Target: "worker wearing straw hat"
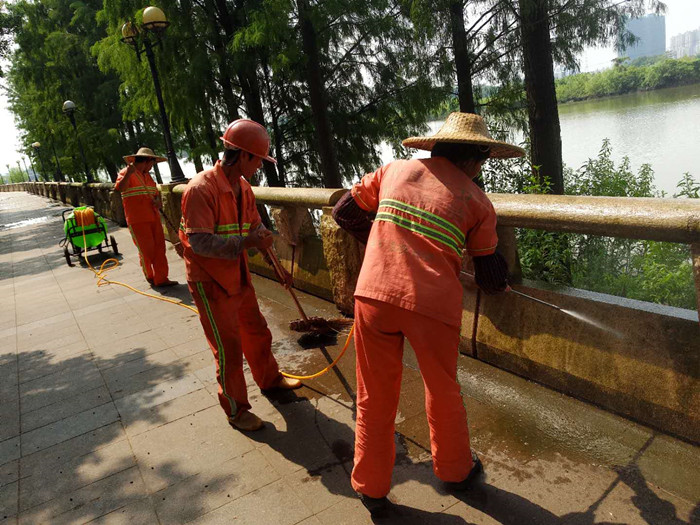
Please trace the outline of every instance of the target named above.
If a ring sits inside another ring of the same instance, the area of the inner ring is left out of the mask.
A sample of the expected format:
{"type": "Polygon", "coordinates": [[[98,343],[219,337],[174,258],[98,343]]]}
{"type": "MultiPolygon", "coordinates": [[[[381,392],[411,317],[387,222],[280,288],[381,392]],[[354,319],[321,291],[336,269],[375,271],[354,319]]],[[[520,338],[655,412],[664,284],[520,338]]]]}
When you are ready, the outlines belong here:
{"type": "Polygon", "coordinates": [[[456,374],[462,305],[462,286],[458,278],[464,249],[473,258],[477,283],[486,293],[496,293],[507,289],[507,264],[497,252],[496,217],[493,207],[486,195],[473,181],[486,159],[523,156],[523,149],[492,139],[481,116],[454,112],[434,136],[407,138],[404,146],[432,151],[432,158],[394,161],[365,176],[334,208],[333,215],[338,224],[367,245],[355,293],[355,337],[357,361],[357,409],[354,466],[351,483],[373,516],[385,512],[395,456],[394,425],[400,392],[404,338],[408,338],[415,352],[424,379],[434,473],[452,489],[465,489],[481,470],[481,463],[471,451],[466,415],[456,374]]]}
{"type": "Polygon", "coordinates": [[[120,171],[114,188],[120,191],[128,227],[138,251],[142,270],[147,280],[151,285],[157,287],[178,285],[177,281],[169,280],[168,275],[169,271],[166,253],[164,234],[160,219],[159,209],[162,205],[160,194],[149,172],[156,162],[164,162],[166,158],[155,155],[150,148],[142,147],[135,154],[124,156],[127,166],[120,171]]]}
{"type": "MultiPolygon", "coordinates": [[[[238,119],[230,124],[221,138],[224,144],[224,157],[211,169],[201,172],[190,181],[182,197],[182,220],[179,233],[186,265],[188,286],[198,309],[201,323],[215,358],[220,403],[231,425],[240,430],[253,431],[263,428],[263,421],[251,411],[243,369],[243,356],[247,360],[254,380],[262,390],[299,388],[300,381],[282,376],[271,350],[272,336],[265,319],[260,311],[248,267],[246,249],[256,248],[263,253],[272,246],[272,234],[263,225],[256,207],[255,197],[248,181],[262,165],[263,160],[276,162],[268,153],[270,141],[267,131],[259,123],[245,119],[238,119]]],[[[282,268],[282,277],[287,285],[291,285],[291,276],[282,268]]]]}

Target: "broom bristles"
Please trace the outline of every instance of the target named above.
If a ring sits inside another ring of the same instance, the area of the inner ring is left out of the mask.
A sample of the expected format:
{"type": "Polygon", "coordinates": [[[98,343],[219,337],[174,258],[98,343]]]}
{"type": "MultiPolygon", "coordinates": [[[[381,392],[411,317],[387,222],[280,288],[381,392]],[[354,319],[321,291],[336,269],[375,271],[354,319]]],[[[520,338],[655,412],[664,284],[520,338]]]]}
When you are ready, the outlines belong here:
{"type": "Polygon", "coordinates": [[[300,332],[326,333],[331,332],[339,332],[351,326],[353,323],[353,319],[343,318],[326,319],[319,317],[311,317],[307,319],[309,320],[299,319],[291,322],[290,325],[291,330],[300,332]]]}

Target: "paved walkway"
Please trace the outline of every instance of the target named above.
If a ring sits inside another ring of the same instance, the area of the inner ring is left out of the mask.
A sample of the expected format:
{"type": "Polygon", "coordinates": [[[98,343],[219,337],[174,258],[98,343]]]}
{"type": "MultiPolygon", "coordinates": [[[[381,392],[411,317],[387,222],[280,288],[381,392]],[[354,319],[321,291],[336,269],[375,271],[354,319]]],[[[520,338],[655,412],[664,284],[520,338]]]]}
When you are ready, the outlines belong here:
{"type": "MultiPolygon", "coordinates": [[[[353,437],[354,354],[350,350],[338,368],[300,390],[269,399],[251,384],[253,410],[268,423],[263,431],[245,436],[229,427],[217,403],[213,361],[196,317],[184,309],[149,299],[115,286],[96,288],[94,276],[83,266],[68,267],[57,244],[62,236],[61,205],[25,193],[0,193],[0,523],[115,523],[142,524],[203,523],[300,525],[372,523],[349,486],[353,437]]],[[[457,497],[445,493],[431,473],[421,379],[409,348],[397,423],[397,463],[391,495],[395,516],[383,523],[492,524],[676,524],[700,522],[700,469],[697,448],[473,360],[461,357],[459,373],[469,414],[474,447],[484,460],[487,476],[472,493],[457,497]]],[[[338,344],[329,345],[326,356],[319,348],[303,349],[286,326],[296,315],[290,301],[274,282],[255,278],[260,303],[273,331],[275,353],[284,369],[304,373],[322,368],[338,351],[338,344]]],[[[109,225],[123,253],[122,266],[109,276],[147,290],[128,231],[109,225]]],[[[300,293],[311,314],[335,316],[333,305],[300,293]]],[[[184,282],[183,265],[169,247],[171,276],[184,282]]],[[[185,286],[167,293],[190,302],[185,286]]]]}

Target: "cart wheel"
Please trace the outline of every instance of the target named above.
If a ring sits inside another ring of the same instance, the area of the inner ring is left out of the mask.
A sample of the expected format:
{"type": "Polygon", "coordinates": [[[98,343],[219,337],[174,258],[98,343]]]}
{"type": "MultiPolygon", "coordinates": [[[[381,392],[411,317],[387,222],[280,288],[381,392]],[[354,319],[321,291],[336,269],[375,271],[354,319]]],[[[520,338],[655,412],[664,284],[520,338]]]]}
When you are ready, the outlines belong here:
{"type": "Polygon", "coordinates": [[[112,236],[110,236],[111,246],[113,251],[115,255],[119,255],[118,246],[116,241],[114,237],[112,236]]]}
{"type": "Polygon", "coordinates": [[[103,251],[103,247],[101,243],[97,246],[98,253],[100,253],[100,255],[103,251]]]}
{"type": "Polygon", "coordinates": [[[65,247],[64,248],[64,256],[66,260],[66,262],[69,267],[73,267],[74,265],[72,262],[70,254],[67,246],[65,247]]]}

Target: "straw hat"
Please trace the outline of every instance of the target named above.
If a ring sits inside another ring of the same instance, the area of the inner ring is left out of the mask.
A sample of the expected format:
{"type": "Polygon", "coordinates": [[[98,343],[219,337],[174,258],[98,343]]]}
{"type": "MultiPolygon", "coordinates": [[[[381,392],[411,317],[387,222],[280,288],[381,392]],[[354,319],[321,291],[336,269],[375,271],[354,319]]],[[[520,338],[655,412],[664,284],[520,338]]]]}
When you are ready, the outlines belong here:
{"type": "Polygon", "coordinates": [[[481,145],[490,147],[490,158],[507,158],[524,156],[525,152],[522,148],[492,138],[482,117],[477,114],[452,112],[438,132],[430,137],[411,137],[404,140],[403,146],[431,151],[437,142],[459,143],[481,145]]]}
{"type": "Polygon", "coordinates": [[[128,163],[133,163],[137,156],[151,158],[155,160],[155,162],[162,162],[167,160],[167,158],[155,155],[153,151],[149,148],[145,147],[141,147],[135,154],[124,156],[124,160],[128,163]]]}

